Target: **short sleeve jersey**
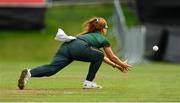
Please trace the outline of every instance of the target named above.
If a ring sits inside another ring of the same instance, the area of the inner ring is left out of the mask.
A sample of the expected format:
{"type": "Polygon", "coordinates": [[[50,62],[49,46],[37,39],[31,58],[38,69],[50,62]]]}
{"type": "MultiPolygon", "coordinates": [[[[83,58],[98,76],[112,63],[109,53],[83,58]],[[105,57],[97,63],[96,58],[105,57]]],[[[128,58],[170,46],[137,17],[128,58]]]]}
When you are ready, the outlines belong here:
{"type": "Polygon", "coordinates": [[[98,48],[105,47],[111,46],[110,45],[110,44],[108,40],[99,32],[91,32],[93,33],[89,33],[79,36],[78,38],[85,40],[88,44],[90,46],[98,48]]]}

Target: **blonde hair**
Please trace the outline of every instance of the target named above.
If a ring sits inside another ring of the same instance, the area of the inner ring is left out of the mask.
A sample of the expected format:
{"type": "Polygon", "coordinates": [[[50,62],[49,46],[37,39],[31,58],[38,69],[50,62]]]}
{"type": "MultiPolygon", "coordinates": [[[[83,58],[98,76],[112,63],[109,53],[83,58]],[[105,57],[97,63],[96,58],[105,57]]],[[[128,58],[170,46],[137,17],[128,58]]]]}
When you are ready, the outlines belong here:
{"type": "Polygon", "coordinates": [[[91,18],[83,23],[83,25],[85,28],[85,30],[78,35],[84,35],[84,34],[96,31],[100,31],[104,28],[107,28],[107,23],[105,19],[100,17],[95,17],[91,18]]]}

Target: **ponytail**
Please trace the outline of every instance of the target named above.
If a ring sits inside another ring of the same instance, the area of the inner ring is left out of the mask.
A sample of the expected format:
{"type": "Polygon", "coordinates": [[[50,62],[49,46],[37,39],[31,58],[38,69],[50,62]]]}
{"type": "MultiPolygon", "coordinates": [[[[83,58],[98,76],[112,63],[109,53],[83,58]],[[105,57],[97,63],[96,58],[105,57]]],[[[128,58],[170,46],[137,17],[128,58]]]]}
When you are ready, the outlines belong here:
{"type": "Polygon", "coordinates": [[[107,23],[105,19],[96,17],[94,17],[84,22],[83,27],[84,25],[85,29],[84,31],[80,33],[80,35],[84,35],[84,34],[93,32],[97,31],[101,31],[102,29],[107,27],[107,23]]]}

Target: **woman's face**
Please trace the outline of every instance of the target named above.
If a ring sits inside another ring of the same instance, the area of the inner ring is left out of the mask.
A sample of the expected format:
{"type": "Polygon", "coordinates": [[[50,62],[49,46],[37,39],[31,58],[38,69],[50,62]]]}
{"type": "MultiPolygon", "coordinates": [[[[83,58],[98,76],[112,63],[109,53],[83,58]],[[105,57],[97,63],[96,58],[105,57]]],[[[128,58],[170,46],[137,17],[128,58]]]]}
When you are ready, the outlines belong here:
{"type": "Polygon", "coordinates": [[[99,28],[101,33],[104,35],[108,34],[107,33],[107,27],[108,29],[107,23],[105,19],[99,19],[98,26],[97,24],[98,27],[96,28],[99,28]]]}

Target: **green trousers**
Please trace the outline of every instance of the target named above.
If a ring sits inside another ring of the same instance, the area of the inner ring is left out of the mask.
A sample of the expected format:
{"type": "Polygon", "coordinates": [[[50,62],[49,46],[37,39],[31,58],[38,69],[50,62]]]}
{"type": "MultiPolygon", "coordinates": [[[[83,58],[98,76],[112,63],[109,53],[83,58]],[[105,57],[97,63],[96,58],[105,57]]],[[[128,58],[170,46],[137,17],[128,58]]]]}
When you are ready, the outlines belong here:
{"type": "Polygon", "coordinates": [[[61,70],[73,61],[75,60],[87,62],[90,62],[89,70],[87,75],[86,80],[92,81],[95,77],[96,74],[102,63],[104,56],[104,55],[100,50],[92,48],[93,47],[88,46],[88,45],[85,41],[78,39],[77,39],[70,42],[66,42],[62,44],[60,48],[59,48],[52,61],[50,64],[46,64],[46,65],[39,66],[30,70],[31,76],[32,77],[36,77],[51,76],[55,74],[56,73],[61,70]]]}

